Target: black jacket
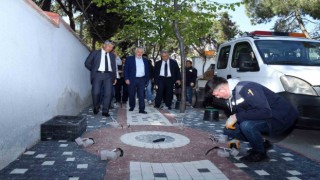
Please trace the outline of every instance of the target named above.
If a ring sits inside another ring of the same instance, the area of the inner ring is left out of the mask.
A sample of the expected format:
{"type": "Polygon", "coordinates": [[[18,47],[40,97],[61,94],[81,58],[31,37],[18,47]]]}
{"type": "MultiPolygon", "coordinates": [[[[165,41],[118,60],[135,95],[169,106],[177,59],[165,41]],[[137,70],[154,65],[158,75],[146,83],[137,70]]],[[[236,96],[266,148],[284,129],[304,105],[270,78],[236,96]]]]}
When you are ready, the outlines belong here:
{"type": "Polygon", "coordinates": [[[197,77],[197,69],[196,69],[192,67],[188,67],[190,68],[186,68],[186,86],[190,86],[191,83],[194,83],[195,84],[197,77]]]}
{"type": "MultiPolygon", "coordinates": [[[[100,65],[101,57],[101,50],[96,50],[92,52],[91,52],[87,58],[85,62],[85,67],[89,70],[91,71],[91,83],[92,81],[92,80],[96,75],[100,65]]],[[[116,68],[115,55],[113,53],[109,53],[110,61],[113,74],[113,82],[117,76],[116,73],[116,68]]]]}
{"type": "MultiPolygon", "coordinates": [[[[181,80],[181,76],[180,69],[177,62],[176,61],[176,60],[171,59],[167,60],[169,61],[170,67],[171,76],[173,80],[174,84],[177,80],[181,80]]],[[[162,60],[160,60],[155,63],[154,72],[154,82],[156,86],[159,79],[161,70],[162,60]]]]}

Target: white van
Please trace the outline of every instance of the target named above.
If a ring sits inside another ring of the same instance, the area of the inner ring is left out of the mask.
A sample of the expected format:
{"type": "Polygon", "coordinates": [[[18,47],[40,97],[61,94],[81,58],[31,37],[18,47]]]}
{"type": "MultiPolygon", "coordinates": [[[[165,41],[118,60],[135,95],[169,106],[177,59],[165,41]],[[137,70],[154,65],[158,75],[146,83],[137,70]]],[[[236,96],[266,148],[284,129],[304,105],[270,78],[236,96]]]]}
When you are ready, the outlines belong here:
{"type": "Polygon", "coordinates": [[[247,35],[225,43],[220,45],[216,61],[215,74],[227,79],[232,78],[236,78],[242,81],[253,81],[261,84],[265,86],[289,100],[292,104],[296,106],[300,114],[297,126],[302,127],[320,129],[320,41],[313,40],[302,37],[304,34],[294,33],[278,33],[267,31],[255,31],[247,35]]]}

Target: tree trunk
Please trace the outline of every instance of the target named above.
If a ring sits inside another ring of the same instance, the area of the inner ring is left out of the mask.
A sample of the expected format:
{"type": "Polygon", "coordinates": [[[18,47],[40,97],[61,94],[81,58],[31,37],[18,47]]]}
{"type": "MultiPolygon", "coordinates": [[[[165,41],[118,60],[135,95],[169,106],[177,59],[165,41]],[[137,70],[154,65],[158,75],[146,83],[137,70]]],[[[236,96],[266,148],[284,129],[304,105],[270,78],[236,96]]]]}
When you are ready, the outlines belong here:
{"type": "Polygon", "coordinates": [[[67,14],[69,18],[70,24],[71,29],[74,31],[75,31],[75,23],[73,13],[72,1],[68,0],[67,3],[68,1],[67,7],[68,5],[68,13],[67,14]]]}
{"type": "Polygon", "coordinates": [[[44,11],[51,11],[51,6],[52,0],[43,0],[42,3],[41,9],[44,11]]]}
{"type": "Polygon", "coordinates": [[[56,0],[56,1],[60,6],[64,12],[65,12],[69,19],[70,23],[70,25],[69,25],[71,29],[75,31],[75,22],[73,16],[72,6],[72,2],[69,0],[66,2],[69,4],[65,5],[69,8],[67,9],[65,6],[61,1],[62,0],[56,0]]]}
{"type": "Polygon", "coordinates": [[[92,39],[92,49],[93,51],[96,50],[96,41],[93,37],[92,39]]]}
{"type": "Polygon", "coordinates": [[[205,66],[207,61],[207,57],[205,56],[203,56],[203,61],[204,59],[202,70],[202,76],[204,80],[205,70],[205,66]]]}
{"type": "MultiPolygon", "coordinates": [[[[185,48],[184,41],[180,33],[180,30],[178,24],[179,23],[177,18],[175,18],[175,19],[173,22],[174,28],[174,32],[177,39],[179,43],[180,54],[181,58],[181,67],[182,85],[181,98],[180,105],[179,110],[180,108],[180,113],[184,113],[185,112],[186,104],[186,98],[185,94],[186,90],[185,81],[185,55],[184,50],[185,48]]],[[[177,1],[179,0],[174,0],[174,11],[177,12],[178,12],[179,8],[178,9],[178,5],[177,1]]]]}
{"type": "Polygon", "coordinates": [[[302,19],[300,13],[298,9],[297,8],[294,12],[296,18],[300,27],[301,31],[304,33],[307,38],[311,39],[311,38],[307,30],[306,29],[302,19]]]}

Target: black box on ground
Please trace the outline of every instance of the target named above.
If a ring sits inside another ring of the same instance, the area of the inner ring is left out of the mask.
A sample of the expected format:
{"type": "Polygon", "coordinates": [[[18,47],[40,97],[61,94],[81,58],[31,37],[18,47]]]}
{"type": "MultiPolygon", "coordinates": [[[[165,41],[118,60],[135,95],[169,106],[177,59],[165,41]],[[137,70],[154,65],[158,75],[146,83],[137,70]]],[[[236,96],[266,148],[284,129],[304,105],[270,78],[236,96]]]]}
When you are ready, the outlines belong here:
{"type": "Polygon", "coordinates": [[[84,116],[56,116],[41,125],[41,140],[45,141],[46,140],[65,140],[72,141],[83,134],[86,130],[87,124],[87,118],[84,116]]]}

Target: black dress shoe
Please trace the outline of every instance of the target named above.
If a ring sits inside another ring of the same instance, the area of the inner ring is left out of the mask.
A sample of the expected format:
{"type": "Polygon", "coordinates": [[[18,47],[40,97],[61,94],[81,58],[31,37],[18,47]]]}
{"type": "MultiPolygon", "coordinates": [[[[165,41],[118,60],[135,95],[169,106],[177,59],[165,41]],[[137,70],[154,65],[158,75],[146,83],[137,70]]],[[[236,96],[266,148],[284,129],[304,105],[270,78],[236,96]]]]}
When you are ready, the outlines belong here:
{"type": "Polygon", "coordinates": [[[103,111],[102,116],[109,117],[110,117],[110,114],[106,112],[104,112],[103,111]]]}
{"type": "Polygon", "coordinates": [[[129,111],[133,111],[134,109],[135,108],[130,108],[129,111]]]}
{"type": "Polygon", "coordinates": [[[147,112],[143,110],[139,110],[139,113],[143,114],[147,114],[147,112]]]}
{"type": "Polygon", "coordinates": [[[94,108],[93,111],[94,115],[98,114],[99,112],[99,108],[94,108]]]}

